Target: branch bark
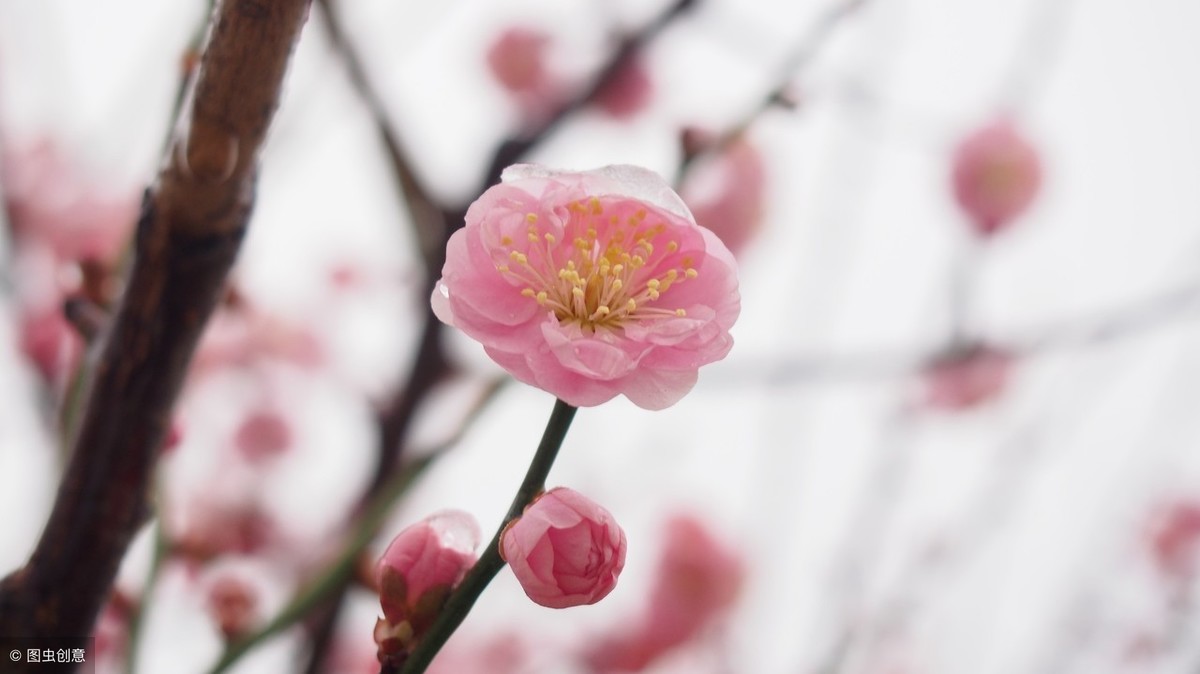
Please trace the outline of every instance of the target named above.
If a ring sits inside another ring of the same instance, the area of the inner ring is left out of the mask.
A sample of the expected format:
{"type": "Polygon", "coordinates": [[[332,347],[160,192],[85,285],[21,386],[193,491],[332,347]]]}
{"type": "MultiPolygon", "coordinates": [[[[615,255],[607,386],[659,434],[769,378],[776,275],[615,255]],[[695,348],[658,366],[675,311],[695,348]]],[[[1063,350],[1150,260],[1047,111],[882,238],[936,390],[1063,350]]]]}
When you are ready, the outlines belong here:
{"type": "MultiPolygon", "coordinates": [[[[215,11],[196,83],[180,130],[154,185],[147,191],[136,231],[135,257],[123,298],[100,342],[85,411],[72,447],[71,457],[45,529],[28,563],[0,582],[0,633],[10,638],[61,638],[59,647],[83,647],[132,537],[149,513],[148,495],[157,452],[169,426],[171,411],[202,329],[216,304],[243,237],[252,208],[260,150],[278,102],[288,61],[308,12],[310,0],[223,0],[215,11]]],[[[16,671],[43,671],[41,664],[12,663],[16,671]]]]}

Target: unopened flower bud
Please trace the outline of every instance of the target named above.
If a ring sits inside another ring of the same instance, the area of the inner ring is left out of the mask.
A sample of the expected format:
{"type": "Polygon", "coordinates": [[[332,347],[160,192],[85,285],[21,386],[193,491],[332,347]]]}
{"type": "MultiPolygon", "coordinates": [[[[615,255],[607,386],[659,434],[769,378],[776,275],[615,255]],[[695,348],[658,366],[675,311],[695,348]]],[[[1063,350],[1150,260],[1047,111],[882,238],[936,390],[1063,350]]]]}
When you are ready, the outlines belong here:
{"type": "Polygon", "coordinates": [[[408,651],[430,625],[449,595],[476,561],[475,549],[480,539],[479,529],[473,517],[460,511],[445,511],[429,517],[401,531],[389,545],[376,566],[376,576],[384,617],[377,621],[375,636],[381,662],[408,651]]]}
{"type": "Polygon", "coordinates": [[[520,517],[509,524],[502,534],[500,547],[502,556],[509,564],[525,592],[535,603],[552,608],[563,608],[596,603],[613,591],[625,561],[626,541],[624,533],[607,510],[575,491],[560,487],[547,492],[535,500],[520,517]]]}
{"type": "Polygon", "coordinates": [[[1028,207],[1038,192],[1041,182],[1041,166],[1037,151],[1017,130],[1009,120],[1001,119],[970,134],[958,147],[954,155],[952,179],[955,197],[981,235],[992,235],[1008,225],[1028,207]]]}

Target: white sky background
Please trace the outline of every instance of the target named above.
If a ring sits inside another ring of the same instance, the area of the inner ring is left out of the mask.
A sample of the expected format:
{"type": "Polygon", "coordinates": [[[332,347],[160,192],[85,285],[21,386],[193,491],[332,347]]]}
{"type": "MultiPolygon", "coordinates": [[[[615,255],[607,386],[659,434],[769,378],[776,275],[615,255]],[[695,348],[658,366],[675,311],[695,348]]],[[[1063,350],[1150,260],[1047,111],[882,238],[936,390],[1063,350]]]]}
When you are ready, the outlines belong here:
{"type": "MultiPolygon", "coordinates": [[[[830,366],[856,354],[929,353],[948,338],[952,272],[970,244],[947,187],[947,153],[959,136],[1009,102],[1043,154],[1046,186],[1022,222],[972,258],[978,267],[968,313],[971,330],[1002,341],[1035,337],[1060,321],[1086,320],[1200,280],[1200,76],[1200,6],[1190,0],[1024,0],[868,0],[795,80],[805,103],[795,112],[772,111],[752,129],[771,167],[767,225],[742,260],[743,312],[730,358],[703,371],[698,389],[671,410],[651,414],[620,401],[581,411],[550,481],[584,491],[613,511],[630,536],[629,568],[615,594],[595,607],[557,614],[528,603],[505,574],[492,586],[465,629],[478,635],[504,623],[567,641],[584,626],[608,624],[633,606],[654,562],[657,526],[676,507],[696,508],[742,546],[752,566],[751,582],[732,629],[730,656],[737,672],[799,674],[814,671],[849,620],[863,627],[842,672],[869,674],[1022,674],[1195,671],[1200,643],[1191,641],[1157,662],[1122,668],[1118,653],[1136,629],[1155,630],[1167,619],[1138,539],[1147,514],[1162,494],[1200,494],[1200,456],[1195,449],[1200,345],[1194,301],[1151,328],[1085,347],[1048,350],[1021,363],[1014,384],[997,404],[965,414],[904,413],[917,390],[913,377],[771,376],[782,361],[830,366]],[[914,607],[900,630],[884,632],[877,616],[906,596],[914,607]],[[946,549],[944,564],[911,574],[921,554],[946,549]]],[[[265,159],[257,213],[238,274],[249,295],[296,321],[315,322],[333,345],[340,381],[294,380],[302,444],[268,491],[270,503],[316,531],[332,523],[368,470],[367,406],[354,389],[382,391],[399,377],[412,339],[410,283],[417,264],[368,119],[315,20],[306,29],[265,159]],[[358,264],[380,285],[332,309],[323,271],[344,260],[358,264]]],[[[201,14],[200,2],[0,0],[0,120],[13,136],[53,134],[109,184],[138,186],[151,176],[170,110],[179,52],[201,14]]],[[[347,22],[426,181],[444,198],[468,198],[496,141],[511,130],[517,112],[482,67],[483,51],[497,29],[519,19],[556,31],[560,67],[582,73],[603,58],[605,25],[638,26],[664,3],[618,2],[347,0],[347,22]]],[[[657,93],[652,108],[626,124],[585,112],[537,151],[537,160],[573,168],[632,162],[672,175],[681,123],[720,126],[736,118],[778,79],[777,71],[824,3],[702,0],[700,10],[663,35],[648,54],[657,93]]],[[[396,528],[438,508],[465,508],[490,532],[510,500],[551,406],[549,395],[513,385],[431,474],[397,518],[396,528]]],[[[26,370],[17,360],[10,321],[2,320],[0,338],[0,567],[23,562],[48,508],[53,466],[26,370]]],[[[199,672],[218,645],[182,586],[168,579],[143,664],[146,671],[199,672]]],[[[237,415],[227,399],[196,394],[184,406],[190,429],[170,478],[198,490],[215,464],[207,443],[219,443],[237,415]]],[[[478,346],[459,339],[454,349],[482,373],[489,367],[478,346]]],[[[244,671],[272,671],[286,654],[270,648],[244,671]]],[[[368,636],[375,609],[364,603],[356,617],[368,636]]],[[[684,658],[660,671],[695,671],[684,658]]]]}

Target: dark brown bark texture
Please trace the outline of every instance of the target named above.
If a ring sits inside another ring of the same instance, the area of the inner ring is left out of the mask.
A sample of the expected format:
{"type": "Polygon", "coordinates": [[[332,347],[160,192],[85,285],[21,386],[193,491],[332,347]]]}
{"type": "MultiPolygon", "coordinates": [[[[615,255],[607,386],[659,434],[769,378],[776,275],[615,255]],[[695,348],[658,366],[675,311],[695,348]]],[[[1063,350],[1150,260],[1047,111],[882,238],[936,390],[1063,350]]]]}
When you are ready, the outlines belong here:
{"type": "MultiPolygon", "coordinates": [[[[55,647],[83,647],[132,538],[149,514],[149,491],[159,447],[170,424],[171,411],[202,330],[222,294],[225,278],[235,259],[251,212],[260,149],[278,102],[288,61],[308,12],[310,0],[224,0],[216,7],[190,104],[184,107],[180,129],[156,182],[147,191],[137,228],[133,263],[121,302],[98,341],[90,386],[69,461],[47,524],[28,564],[0,582],[0,637],[29,639],[54,637],[63,641],[55,647]]],[[[14,671],[67,671],[49,664],[6,663],[14,671]]]]}

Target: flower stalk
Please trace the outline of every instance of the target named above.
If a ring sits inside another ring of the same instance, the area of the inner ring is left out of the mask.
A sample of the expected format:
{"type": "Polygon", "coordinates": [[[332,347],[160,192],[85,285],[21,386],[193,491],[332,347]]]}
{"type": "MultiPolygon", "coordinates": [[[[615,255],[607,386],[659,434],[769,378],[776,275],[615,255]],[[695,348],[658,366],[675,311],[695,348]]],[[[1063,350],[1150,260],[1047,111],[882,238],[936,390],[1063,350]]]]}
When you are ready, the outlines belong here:
{"type": "Polygon", "coordinates": [[[380,674],[422,674],[445,643],[462,622],[486,587],[505,564],[499,553],[500,537],[508,523],[520,516],[524,510],[545,487],[546,480],[578,408],[557,399],[542,438],[525,476],[503,520],[477,562],[450,596],[427,633],[419,642],[402,667],[396,669],[386,665],[381,668],[380,674]]]}

